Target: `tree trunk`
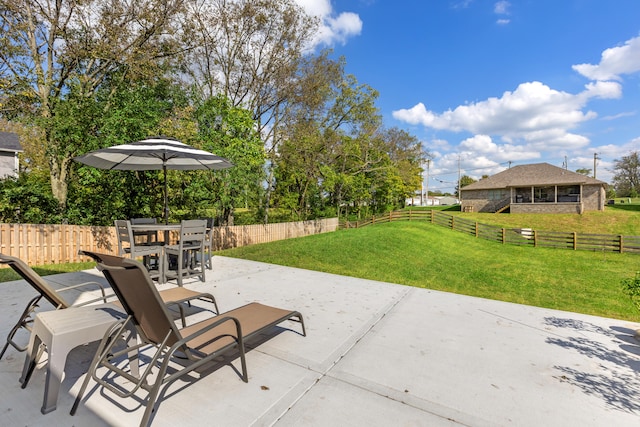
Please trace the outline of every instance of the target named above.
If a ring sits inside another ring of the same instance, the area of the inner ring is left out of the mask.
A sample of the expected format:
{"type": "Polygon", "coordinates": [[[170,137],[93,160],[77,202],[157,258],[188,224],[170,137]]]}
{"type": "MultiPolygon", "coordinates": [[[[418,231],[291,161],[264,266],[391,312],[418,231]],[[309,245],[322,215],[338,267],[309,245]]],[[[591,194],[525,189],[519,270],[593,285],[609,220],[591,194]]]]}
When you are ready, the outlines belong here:
{"type": "Polygon", "coordinates": [[[68,192],[68,186],[67,179],[70,159],[63,159],[59,161],[56,157],[50,157],[50,174],[51,186],[53,197],[57,200],[60,207],[63,211],[66,207],[67,196],[68,192]]]}

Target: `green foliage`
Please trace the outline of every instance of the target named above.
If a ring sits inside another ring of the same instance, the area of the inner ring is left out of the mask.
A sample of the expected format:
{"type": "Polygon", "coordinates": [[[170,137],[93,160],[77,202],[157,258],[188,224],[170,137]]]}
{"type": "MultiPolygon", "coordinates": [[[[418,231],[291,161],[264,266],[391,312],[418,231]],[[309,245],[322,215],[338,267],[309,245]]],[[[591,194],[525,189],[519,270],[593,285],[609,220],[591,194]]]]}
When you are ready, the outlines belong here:
{"type": "Polygon", "coordinates": [[[199,179],[185,187],[185,192],[195,200],[207,200],[207,206],[216,205],[220,223],[231,223],[235,207],[257,206],[265,177],[264,169],[265,157],[264,145],[260,137],[250,111],[232,105],[226,97],[220,95],[206,100],[196,110],[194,116],[198,125],[197,138],[202,148],[227,159],[233,163],[234,167],[221,171],[203,172],[198,175],[199,179]]]}
{"type": "Polygon", "coordinates": [[[4,81],[1,118],[22,121],[25,128],[33,130],[31,137],[20,136],[27,146],[20,162],[26,177],[0,185],[0,214],[5,220],[107,225],[117,218],[143,216],[162,218],[164,180],[160,171],[116,172],[97,170],[74,163],[72,158],[92,150],[163,134],[230,159],[236,167],[221,172],[169,171],[166,178],[171,220],[216,215],[224,222],[232,223],[235,209],[244,208],[255,219],[268,219],[268,212],[289,219],[304,219],[341,214],[367,215],[402,206],[406,197],[419,187],[420,168],[425,154],[416,138],[399,129],[384,129],[376,103],[378,91],[345,72],[345,59],[331,60],[329,50],[315,55],[304,52],[320,23],[291,0],[264,2],[215,2],[205,8],[186,9],[183,1],[149,2],[132,9],[118,0],[108,8],[95,9],[95,19],[85,20],[81,8],[69,7],[64,2],[52,3],[50,13],[42,14],[22,0],[0,0],[0,20],[7,31],[0,46],[0,81],[4,81]]]}
{"type": "Polygon", "coordinates": [[[629,297],[634,306],[640,311],[640,272],[636,272],[635,276],[632,278],[626,278],[621,281],[621,284],[624,291],[629,297]]]}
{"type": "Polygon", "coordinates": [[[47,223],[60,223],[62,218],[57,200],[52,195],[49,180],[45,177],[39,177],[34,173],[21,173],[17,179],[7,178],[0,181],[0,222],[11,223],[32,223],[36,224],[47,223]]]}
{"type": "Polygon", "coordinates": [[[396,129],[384,129],[381,125],[381,117],[375,105],[378,93],[368,85],[359,83],[355,77],[344,73],[344,60],[331,61],[325,52],[304,62],[300,68],[299,89],[285,116],[284,137],[278,148],[278,155],[273,160],[275,183],[273,198],[275,207],[290,210],[297,219],[307,219],[330,214],[351,215],[369,215],[402,206],[406,197],[420,187],[421,164],[426,155],[416,138],[404,131],[396,129]]]}
{"type": "Polygon", "coordinates": [[[613,179],[617,197],[638,197],[638,193],[640,192],[640,152],[636,151],[630,153],[630,154],[614,161],[614,170],[615,174],[613,179]]]}
{"type": "MultiPolygon", "coordinates": [[[[460,179],[459,183],[461,188],[462,188],[475,182],[476,182],[476,180],[466,175],[464,175],[460,177],[460,179]]],[[[456,185],[455,190],[455,195],[458,196],[459,192],[458,185],[456,185]]]]}

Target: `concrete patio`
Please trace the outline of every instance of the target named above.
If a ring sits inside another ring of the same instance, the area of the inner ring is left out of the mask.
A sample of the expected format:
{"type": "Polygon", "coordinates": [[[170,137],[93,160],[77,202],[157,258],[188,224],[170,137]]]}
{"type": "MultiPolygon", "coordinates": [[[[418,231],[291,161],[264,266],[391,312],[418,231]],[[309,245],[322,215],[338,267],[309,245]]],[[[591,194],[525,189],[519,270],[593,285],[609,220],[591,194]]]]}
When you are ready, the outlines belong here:
{"type": "MultiPolygon", "coordinates": [[[[235,369],[226,364],[196,382],[177,381],[168,387],[151,422],[155,426],[204,425],[239,426],[507,426],[640,426],[640,343],[632,336],[640,324],[616,320],[538,308],[217,256],[206,282],[190,281],[186,287],[214,293],[223,312],[252,301],[298,310],[304,314],[308,336],[300,336],[298,324],[284,322],[271,338],[247,353],[249,383],[243,383],[235,369]]],[[[96,346],[92,344],[76,348],[69,356],[56,410],[46,415],[40,414],[45,376],[41,362],[25,390],[18,383],[25,354],[10,348],[0,364],[0,411],[4,426],[137,426],[144,410],[137,399],[119,399],[95,386],[72,418],[69,411],[96,346]]],[[[3,339],[34,292],[24,281],[0,283],[3,298],[0,302],[0,333],[3,339]]],[[[104,279],[96,269],[48,277],[59,286],[104,279]]],[[[193,319],[207,314],[198,310],[193,319]]]]}

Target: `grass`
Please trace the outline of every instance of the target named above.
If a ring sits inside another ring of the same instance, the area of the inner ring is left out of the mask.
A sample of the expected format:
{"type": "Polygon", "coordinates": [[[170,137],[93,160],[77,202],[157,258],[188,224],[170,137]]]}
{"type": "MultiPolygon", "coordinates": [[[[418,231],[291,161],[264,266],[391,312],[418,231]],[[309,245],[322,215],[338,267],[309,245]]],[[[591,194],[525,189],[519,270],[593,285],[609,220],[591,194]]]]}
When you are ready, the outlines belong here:
{"type": "MultiPolygon", "coordinates": [[[[36,266],[32,267],[39,275],[44,276],[63,273],[79,271],[92,268],[95,266],[95,262],[84,262],[82,263],[76,263],[60,264],[41,266],[36,266]]],[[[0,268],[0,282],[11,281],[21,279],[21,278],[12,268],[0,268]]]]}
{"type": "Polygon", "coordinates": [[[499,226],[505,228],[530,228],[541,231],[574,232],[580,233],[603,234],[640,235],[640,200],[632,204],[619,204],[606,206],[604,211],[590,211],[581,215],[573,214],[517,214],[505,213],[501,214],[489,213],[461,213],[458,207],[443,207],[439,209],[450,215],[458,215],[467,219],[484,224],[499,226]]]}
{"type": "Polygon", "coordinates": [[[424,222],[396,222],[233,249],[220,252],[221,255],[395,283],[517,303],[635,321],[640,321],[640,315],[622,290],[621,281],[634,275],[640,268],[640,256],[636,255],[513,246],[490,242],[424,222]]]}
{"type": "Polygon", "coordinates": [[[482,213],[452,213],[474,221],[490,225],[498,225],[505,228],[531,228],[535,230],[546,231],[571,232],[600,234],[640,235],[640,205],[627,205],[626,207],[618,206],[607,206],[604,211],[597,211],[587,212],[581,215],[569,214],[538,215],[534,214],[504,214],[482,213]],[[636,209],[628,209],[632,207],[636,209]]]}

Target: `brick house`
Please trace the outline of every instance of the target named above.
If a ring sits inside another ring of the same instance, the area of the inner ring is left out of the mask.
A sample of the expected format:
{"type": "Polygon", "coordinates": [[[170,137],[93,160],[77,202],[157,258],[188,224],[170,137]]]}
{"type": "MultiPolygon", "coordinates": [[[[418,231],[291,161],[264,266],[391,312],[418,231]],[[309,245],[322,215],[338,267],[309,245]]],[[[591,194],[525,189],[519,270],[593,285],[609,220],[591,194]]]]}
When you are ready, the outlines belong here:
{"type": "Polygon", "coordinates": [[[18,153],[23,151],[19,141],[18,135],[14,133],[4,132],[0,132],[0,179],[8,177],[17,177],[19,168],[18,153]]]}
{"type": "Polygon", "coordinates": [[[604,211],[607,184],[602,181],[558,167],[545,163],[532,164],[516,166],[462,188],[461,193],[461,211],[466,212],[502,212],[508,208],[511,213],[581,213],[595,210],[604,211]]]}

